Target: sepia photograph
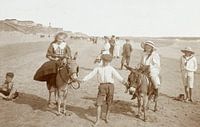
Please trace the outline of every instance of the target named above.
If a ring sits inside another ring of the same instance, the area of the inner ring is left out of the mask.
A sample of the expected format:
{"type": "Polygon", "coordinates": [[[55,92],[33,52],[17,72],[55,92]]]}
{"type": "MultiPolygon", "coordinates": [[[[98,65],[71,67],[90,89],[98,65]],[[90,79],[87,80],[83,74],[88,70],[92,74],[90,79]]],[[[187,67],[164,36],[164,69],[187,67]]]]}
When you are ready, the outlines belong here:
{"type": "Polygon", "coordinates": [[[0,127],[200,127],[200,11],[200,0],[0,0],[1,4],[0,11],[0,127]]]}

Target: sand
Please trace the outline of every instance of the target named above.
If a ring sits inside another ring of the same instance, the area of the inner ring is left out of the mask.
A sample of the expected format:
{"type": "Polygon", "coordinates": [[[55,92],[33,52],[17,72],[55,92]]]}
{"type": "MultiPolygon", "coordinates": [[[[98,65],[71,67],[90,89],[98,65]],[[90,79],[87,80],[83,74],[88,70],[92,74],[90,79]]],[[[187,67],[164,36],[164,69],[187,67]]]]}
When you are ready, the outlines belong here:
{"type": "MultiPolygon", "coordinates": [[[[3,82],[6,71],[13,71],[16,75],[14,80],[16,87],[20,93],[20,97],[14,101],[5,101],[0,98],[0,126],[3,127],[61,127],[88,127],[92,125],[95,120],[96,110],[94,105],[97,92],[98,84],[95,77],[86,83],[82,84],[80,89],[76,90],[71,89],[68,97],[67,116],[56,116],[56,109],[51,109],[47,108],[47,104],[48,92],[45,83],[33,81],[33,76],[38,67],[46,61],[45,55],[49,42],[41,42],[27,43],[23,43],[4,45],[0,46],[0,59],[1,57],[0,66],[0,80],[3,82]]],[[[181,83],[179,67],[179,59],[181,54],[180,50],[186,46],[192,46],[197,53],[197,58],[200,59],[199,42],[189,42],[177,40],[166,40],[166,43],[157,42],[160,48],[162,68],[161,75],[162,73],[162,81],[161,94],[159,100],[159,112],[152,112],[153,106],[152,104],[147,116],[147,122],[144,122],[140,119],[135,118],[135,114],[137,113],[137,104],[136,100],[132,101],[130,100],[131,96],[124,93],[125,87],[117,81],[115,84],[115,93],[114,102],[110,117],[110,123],[107,124],[102,120],[99,127],[130,127],[134,126],[139,127],[199,127],[200,123],[200,88],[199,84],[200,80],[199,75],[200,77],[199,71],[195,74],[196,80],[194,87],[194,103],[179,102],[172,99],[180,93],[184,93],[182,84],[181,83]]],[[[93,62],[100,50],[102,43],[96,45],[89,42],[76,40],[78,41],[70,41],[69,44],[73,52],[79,51],[78,62],[81,68],[80,73],[80,77],[82,77],[91,71],[94,66],[93,62]]],[[[134,51],[131,64],[134,67],[139,61],[142,52],[138,42],[133,43],[134,51]]],[[[129,72],[125,70],[119,70],[120,64],[120,60],[114,60],[112,64],[125,79],[129,72]]],[[[103,118],[105,115],[103,112],[103,118]]]]}

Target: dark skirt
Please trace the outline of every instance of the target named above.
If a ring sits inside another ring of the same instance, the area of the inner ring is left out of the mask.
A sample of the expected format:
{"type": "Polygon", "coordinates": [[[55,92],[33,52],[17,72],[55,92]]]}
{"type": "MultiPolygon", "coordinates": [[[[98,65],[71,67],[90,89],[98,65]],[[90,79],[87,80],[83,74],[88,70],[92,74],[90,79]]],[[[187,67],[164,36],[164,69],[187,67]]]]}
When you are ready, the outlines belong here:
{"type": "Polygon", "coordinates": [[[34,80],[39,81],[49,81],[52,77],[56,76],[57,72],[57,62],[55,61],[47,61],[49,62],[45,62],[36,72],[34,76],[34,80]]]}

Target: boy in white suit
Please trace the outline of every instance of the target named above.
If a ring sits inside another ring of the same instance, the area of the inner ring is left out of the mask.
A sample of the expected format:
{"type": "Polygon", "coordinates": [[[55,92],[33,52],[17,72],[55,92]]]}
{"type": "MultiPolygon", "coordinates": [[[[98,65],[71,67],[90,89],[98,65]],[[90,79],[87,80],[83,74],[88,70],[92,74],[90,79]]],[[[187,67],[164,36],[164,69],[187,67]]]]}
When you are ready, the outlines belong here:
{"type": "Polygon", "coordinates": [[[185,100],[187,100],[191,102],[192,102],[192,90],[194,83],[194,72],[197,71],[197,61],[195,56],[194,55],[194,51],[190,48],[192,47],[187,47],[184,49],[180,51],[184,53],[182,57],[181,55],[181,59],[180,64],[182,76],[183,82],[185,89],[185,93],[186,97],[185,100]],[[189,89],[189,95],[188,92],[188,87],[189,89]]]}

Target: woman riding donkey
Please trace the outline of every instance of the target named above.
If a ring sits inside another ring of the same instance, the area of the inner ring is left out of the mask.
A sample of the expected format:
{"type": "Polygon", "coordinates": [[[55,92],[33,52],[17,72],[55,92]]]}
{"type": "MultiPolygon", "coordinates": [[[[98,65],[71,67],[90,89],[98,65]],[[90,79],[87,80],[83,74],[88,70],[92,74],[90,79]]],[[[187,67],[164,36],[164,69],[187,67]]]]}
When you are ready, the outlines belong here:
{"type": "MultiPolygon", "coordinates": [[[[160,78],[160,57],[157,51],[157,49],[153,41],[147,41],[143,43],[142,42],[141,46],[144,50],[141,61],[140,66],[140,68],[141,72],[148,76],[153,86],[153,91],[152,89],[151,91],[152,87],[148,88],[149,99],[151,99],[152,95],[154,95],[155,103],[155,109],[153,110],[157,111],[157,103],[158,93],[160,86],[161,83],[160,78]]],[[[138,91],[140,86],[136,86],[135,93],[133,95],[132,99],[135,99],[137,96],[138,91]]],[[[126,68],[130,68],[126,66],[126,68]]],[[[147,105],[148,107],[148,104],[147,105]]]]}
{"type": "Polygon", "coordinates": [[[66,42],[66,41],[68,37],[66,33],[62,32],[60,32],[55,36],[55,40],[51,43],[47,51],[46,57],[50,60],[49,61],[43,64],[37,71],[34,77],[34,80],[41,81],[46,81],[47,83],[47,87],[49,91],[49,105],[50,107],[54,105],[54,104],[52,100],[52,93],[54,93],[55,95],[55,99],[56,101],[56,78],[58,67],[62,65],[60,64],[67,64],[68,59],[72,58],[71,57],[71,51],[69,47],[66,42]]]}
{"type": "MultiPolygon", "coordinates": [[[[144,49],[144,53],[141,60],[141,64],[145,66],[149,66],[150,78],[155,90],[155,94],[156,98],[155,99],[159,98],[158,97],[158,91],[160,87],[161,83],[160,78],[160,68],[161,70],[160,63],[160,57],[157,51],[156,51],[157,49],[154,43],[155,42],[149,41],[146,42],[141,44],[141,47],[144,49]]],[[[157,110],[156,108],[155,110],[157,110]]]]}

